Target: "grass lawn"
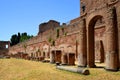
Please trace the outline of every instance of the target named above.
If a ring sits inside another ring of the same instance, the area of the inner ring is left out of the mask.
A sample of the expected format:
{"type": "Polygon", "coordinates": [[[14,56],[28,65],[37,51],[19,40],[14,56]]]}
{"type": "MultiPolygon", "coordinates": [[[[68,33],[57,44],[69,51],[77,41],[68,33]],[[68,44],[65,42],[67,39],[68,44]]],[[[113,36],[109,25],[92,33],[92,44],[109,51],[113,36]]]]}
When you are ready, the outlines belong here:
{"type": "Polygon", "coordinates": [[[79,74],[65,71],[59,70],[57,70],[54,64],[44,63],[32,61],[24,60],[20,59],[16,59],[10,58],[12,59],[0,59],[0,80],[120,80],[120,71],[116,72],[112,72],[106,71],[103,69],[89,69],[90,71],[90,75],[86,76],[79,74]]]}

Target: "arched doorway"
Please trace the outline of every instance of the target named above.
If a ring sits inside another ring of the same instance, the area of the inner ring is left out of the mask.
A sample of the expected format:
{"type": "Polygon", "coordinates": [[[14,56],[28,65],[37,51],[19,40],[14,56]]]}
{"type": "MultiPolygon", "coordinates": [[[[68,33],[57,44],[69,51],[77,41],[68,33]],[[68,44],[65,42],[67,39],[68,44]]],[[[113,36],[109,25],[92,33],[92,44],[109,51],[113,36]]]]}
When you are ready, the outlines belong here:
{"type": "Polygon", "coordinates": [[[99,62],[104,62],[105,57],[103,56],[105,56],[104,51],[104,40],[105,36],[104,38],[105,34],[104,35],[105,31],[105,22],[103,16],[99,15],[95,16],[90,20],[90,21],[88,25],[88,35],[87,33],[88,37],[88,48],[87,52],[88,50],[87,55],[87,63],[88,67],[96,67],[95,63],[96,61],[99,62]]]}

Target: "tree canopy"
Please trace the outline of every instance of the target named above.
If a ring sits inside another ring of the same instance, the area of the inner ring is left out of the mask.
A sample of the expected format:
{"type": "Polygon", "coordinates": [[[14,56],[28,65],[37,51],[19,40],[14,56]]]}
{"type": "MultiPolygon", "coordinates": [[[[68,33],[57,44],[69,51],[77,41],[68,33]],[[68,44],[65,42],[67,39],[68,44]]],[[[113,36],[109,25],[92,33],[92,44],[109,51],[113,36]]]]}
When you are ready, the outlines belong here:
{"type": "Polygon", "coordinates": [[[33,35],[28,35],[26,32],[22,33],[18,32],[18,34],[14,34],[11,36],[10,43],[11,47],[12,46],[24,41],[29,39],[33,37],[33,35]]]}

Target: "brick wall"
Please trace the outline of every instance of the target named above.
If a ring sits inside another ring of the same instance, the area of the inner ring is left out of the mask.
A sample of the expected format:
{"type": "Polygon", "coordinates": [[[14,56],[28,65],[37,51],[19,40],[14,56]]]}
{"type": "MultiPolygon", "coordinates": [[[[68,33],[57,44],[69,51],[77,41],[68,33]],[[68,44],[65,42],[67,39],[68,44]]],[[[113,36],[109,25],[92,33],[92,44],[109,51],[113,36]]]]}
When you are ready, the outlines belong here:
{"type": "Polygon", "coordinates": [[[99,7],[104,5],[109,1],[107,0],[80,0],[81,4],[80,7],[81,15],[84,13],[86,13],[99,7]]]}
{"type": "MultiPolygon", "coordinates": [[[[22,43],[16,45],[10,48],[10,52],[12,53],[16,53],[20,51],[24,52],[26,50],[23,47],[24,43],[25,44],[29,47],[27,47],[27,52],[30,53],[34,53],[39,49],[44,52],[48,52],[49,51],[49,47],[48,47],[49,45],[51,50],[52,49],[64,50],[64,52],[71,52],[76,54],[76,56],[78,52],[79,54],[79,49],[80,43],[79,45],[79,40],[80,34],[79,36],[80,29],[80,25],[77,24],[81,23],[79,21],[83,18],[85,18],[86,22],[86,33],[87,33],[89,25],[90,24],[92,20],[92,24],[96,24],[91,27],[94,27],[94,32],[93,37],[94,35],[95,41],[93,45],[95,44],[95,57],[98,59],[100,59],[101,55],[100,51],[101,45],[101,41],[103,42],[103,46],[104,46],[106,42],[105,41],[105,33],[107,25],[105,24],[107,23],[105,18],[108,16],[105,14],[108,6],[106,3],[111,2],[107,0],[81,0],[81,3],[84,3],[86,7],[86,8],[85,12],[89,14],[84,15],[86,16],[80,17],[79,17],[70,21],[70,24],[62,25],[58,25],[60,24],[53,21],[52,22],[50,21],[47,23],[41,25],[39,25],[43,27],[39,27],[39,35],[36,36],[22,43]],[[51,37],[52,41],[55,41],[55,46],[51,46],[52,43],[48,41],[51,37]],[[105,8],[101,8],[99,7],[104,6],[105,4],[105,8]],[[56,24],[58,26],[53,26],[56,24]],[[93,19],[93,18],[97,18],[98,19],[93,19]],[[59,32],[57,32],[58,30],[59,28],[59,32]],[[59,34],[59,36],[56,35],[59,34]],[[94,10],[93,12],[91,11],[94,10]],[[49,27],[48,25],[49,23],[49,27]],[[97,9],[99,10],[96,10],[97,9]],[[99,15],[101,16],[98,16],[99,15]],[[44,27],[46,28],[43,28],[44,27]]],[[[120,7],[118,7],[120,4],[120,3],[116,4],[117,5],[111,4],[114,5],[117,9],[117,14],[118,26],[118,30],[120,36],[120,16],[118,13],[120,13],[120,7]]],[[[120,44],[120,37],[119,38],[119,46],[120,44]]],[[[83,14],[82,12],[81,10],[81,14],[83,14]]],[[[106,54],[101,54],[103,55],[105,55],[106,54]]],[[[109,6],[111,6],[110,3],[109,6]]],[[[88,33],[87,36],[89,36],[88,33]]],[[[120,51],[120,46],[119,49],[120,51]]],[[[82,7],[82,4],[81,5],[82,7]]],[[[87,45],[88,47],[88,44],[87,45]]]]}
{"type": "Polygon", "coordinates": [[[52,29],[53,29],[60,26],[60,23],[56,21],[52,20],[49,21],[44,23],[41,23],[39,26],[39,30],[38,34],[39,34],[47,30],[52,29]]]}
{"type": "Polygon", "coordinates": [[[0,41],[0,57],[7,55],[9,50],[10,44],[10,42],[8,41],[0,41]]]}

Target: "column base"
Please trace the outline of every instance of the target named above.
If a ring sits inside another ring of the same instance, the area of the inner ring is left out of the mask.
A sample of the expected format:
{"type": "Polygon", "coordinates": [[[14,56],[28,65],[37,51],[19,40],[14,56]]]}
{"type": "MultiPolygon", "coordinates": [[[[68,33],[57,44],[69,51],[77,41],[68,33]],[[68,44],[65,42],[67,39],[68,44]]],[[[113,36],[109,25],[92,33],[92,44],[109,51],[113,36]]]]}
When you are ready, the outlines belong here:
{"type": "Polygon", "coordinates": [[[96,65],[87,65],[88,68],[96,68],[96,65]]]}
{"type": "Polygon", "coordinates": [[[115,69],[111,69],[105,68],[105,70],[110,71],[116,72],[119,71],[119,68],[115,69]]]}
{"type": "Polygon", "coordinates": [[[50,64],[55,64],[55,62],[50,62],[50,64]]]}
{"type": "Polygon", "coordinates": [[[64,64],[66,63],[62,64],[64,63],[60,64],[64,66],[67,65],[69,64],[64,64]]]}
{"type": "Polygon", "coordinates": [[[88,66],[84,66],[78,65],[78,67],[82,67],[83,68],[88,66]]]}

